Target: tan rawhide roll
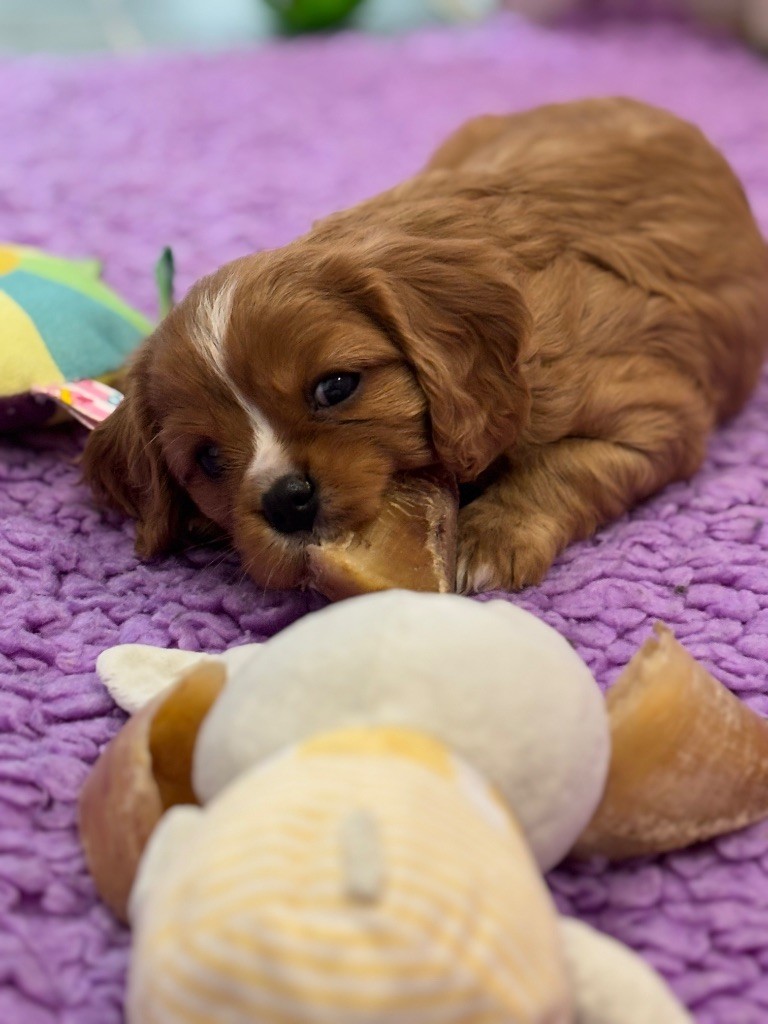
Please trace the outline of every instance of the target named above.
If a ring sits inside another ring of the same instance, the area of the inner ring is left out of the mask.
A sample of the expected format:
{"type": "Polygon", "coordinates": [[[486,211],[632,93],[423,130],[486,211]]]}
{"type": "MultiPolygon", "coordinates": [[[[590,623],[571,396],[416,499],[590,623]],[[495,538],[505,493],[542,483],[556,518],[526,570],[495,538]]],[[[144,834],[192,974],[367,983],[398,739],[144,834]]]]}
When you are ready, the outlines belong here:
{"type": "Polygon", "coordinates": [[[746,826],[768,816],[768,722],[747,707],[678,644],[669,628],[657,623],[653,635],[637,653],[607,695],[612,750],[606,789],[594,817],[573,849],[577,856],[603,855],[617,859],[678,849],[746,826]]]}
{"type": "Polygon", "coordinates": [[[198,662],[173,686],[139,710],[105,748],[85,782],[79,803],[79,826],[86,859],[100,896],[118,917],[125,920],[127,903],[140,858],[152,832],[163,813],[173,805],[197,802],[191,783],[193,750],[201,724],[225,682],[226,670],[223,664],[209,659],[198,662]]]}
{"type": "Polygon", "coordinates": [[[310,546],[308,550],[308,585],[333,601],[366,593],[397,588],[419,591],[452,592],[455,588],[456,538],[458,506],[458,493],[454,478],[439,470],[417,474],[403,474],[394,481],[381,512],[375,520],[363,529],[333,542],[310,546]]]}

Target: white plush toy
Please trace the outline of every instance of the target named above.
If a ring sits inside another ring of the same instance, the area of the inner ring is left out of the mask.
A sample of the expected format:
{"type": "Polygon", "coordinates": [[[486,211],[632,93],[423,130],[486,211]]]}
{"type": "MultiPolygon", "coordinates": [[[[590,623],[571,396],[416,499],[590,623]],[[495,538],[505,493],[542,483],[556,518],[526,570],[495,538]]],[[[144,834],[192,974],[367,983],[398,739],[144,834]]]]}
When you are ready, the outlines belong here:
{"type": "Polygon", "coordinates": [[[80,808],[85,849],[100,890],[117,911],[129,890],[128,915],[135,932],[127,1006],[128,1024],[191,1024],[195,1022],[314,1024],[680,1024],[691,1020],[657,975],[629,950],[576,921],[559,918],[540,874],[567,853],[592,817],[604,791],[610,751],[609,720],[601,693],[587,667],[559,634],[529,614],[505,602],[391,591],[343,602],[303,619],[265,644],[234,649],[221,659],[132,647],[105,652],[98,669],[113,693],[138,712],[103,755],[86,785],[80,808]],[[114,889],[135,832],[139,832],[136,881],[114,889]],[[175,806],[190,783],[196,806],[175,806]],[[148,675],[160,693],[146,704],[148,675]]]}

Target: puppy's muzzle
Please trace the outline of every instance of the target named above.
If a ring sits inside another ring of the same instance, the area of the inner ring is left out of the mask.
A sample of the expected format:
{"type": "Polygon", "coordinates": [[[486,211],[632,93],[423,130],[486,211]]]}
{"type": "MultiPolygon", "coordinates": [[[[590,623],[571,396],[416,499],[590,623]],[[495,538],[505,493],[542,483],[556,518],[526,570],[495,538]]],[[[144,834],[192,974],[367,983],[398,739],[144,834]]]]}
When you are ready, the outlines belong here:
{"type": "Polygon", "coordinates": [[[312,479],[300,474],[289,474],[278,479],[262,497],[262,512],[268,523],[277,531],[284,534],[290,534],[303,531],[307,532],[312,529],[319,509],[319,504],[316,487],[312,479]]]}

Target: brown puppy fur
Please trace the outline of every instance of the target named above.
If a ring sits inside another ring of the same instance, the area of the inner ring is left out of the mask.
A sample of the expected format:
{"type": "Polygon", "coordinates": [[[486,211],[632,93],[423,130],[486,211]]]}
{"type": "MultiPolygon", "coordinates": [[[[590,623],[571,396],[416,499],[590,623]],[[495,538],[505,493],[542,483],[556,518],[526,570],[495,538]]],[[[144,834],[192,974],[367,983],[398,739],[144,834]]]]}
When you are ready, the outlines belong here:
{"type": "Polygon", "coordinates": [[[675,479],[688,477],[700,466],[710,428],[739,409],[756,383],[768,339],[768,252],[732,169],[696,128],[664,112],[627,99],[581,101],[470,122],[447,141],[421,173],[398,187],[317,224],[308,234],[280,250],[242,258],[199,282],[146,343],[131,369],[125,402],[89,439],[85,471],[97,492],[138,519],[137,550],[148,557],[184,541],[190,522],[209,522],[230,536],[254,578],[266,586],[294,586],[301,580],[306,540],[333,536],[373,518],[392,473],[440,462],[483,492],[460,512],[459,588],[516,588],[540,580],[559,551],[675,479]],[[318,512],[310,527],[285,534],[267,522],[264,495],[288,473],[312,479],[318,512]],[[356,373],[357,389],[337,405],[323,406],[315,386],[336,373],[356,373]]]}

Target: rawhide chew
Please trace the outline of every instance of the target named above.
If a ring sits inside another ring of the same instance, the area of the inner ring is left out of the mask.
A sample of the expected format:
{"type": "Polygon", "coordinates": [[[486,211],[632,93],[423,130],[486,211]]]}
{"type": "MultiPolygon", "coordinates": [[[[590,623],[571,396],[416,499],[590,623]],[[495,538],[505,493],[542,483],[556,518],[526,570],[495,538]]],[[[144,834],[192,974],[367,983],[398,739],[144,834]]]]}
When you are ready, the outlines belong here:
{"type": "Polygon", "coordinates": [[[736,698],[681,646],[667,627],[657,623],[652,637],[641,647],[607,695],[612,751],[604,797],[573,851],[578,856],[603,855],[617,859],[678,849],[752,824],[768,815],[768,722],[736,698]]]}
{"type": "Polygon", "coordinates": [[[458,506],[458,491],[453,477],[438,470],[419,474],[401,475],[393,482],[382,510],[376,519],[361,530],[335,541],[308,547],[308,584],[332,601],[366,593],[397,588],[417,591],[452,592],[455,588],[456,537],[458,506]]]}
{"type": "Polygon", "coordinates": [[[205,659],[191,668],[177,684],[142,708],[130,719],[103,751],[85,783],[80,797],[79,826],[86,859],[100,896],[118,917],[125,920],[127,903],[140,858],[152,832],[163,813],[174,805],[197,802],[191,783],[193,750],[201,724],[224,684],[227,672],[223,663],[205,659]]]}

